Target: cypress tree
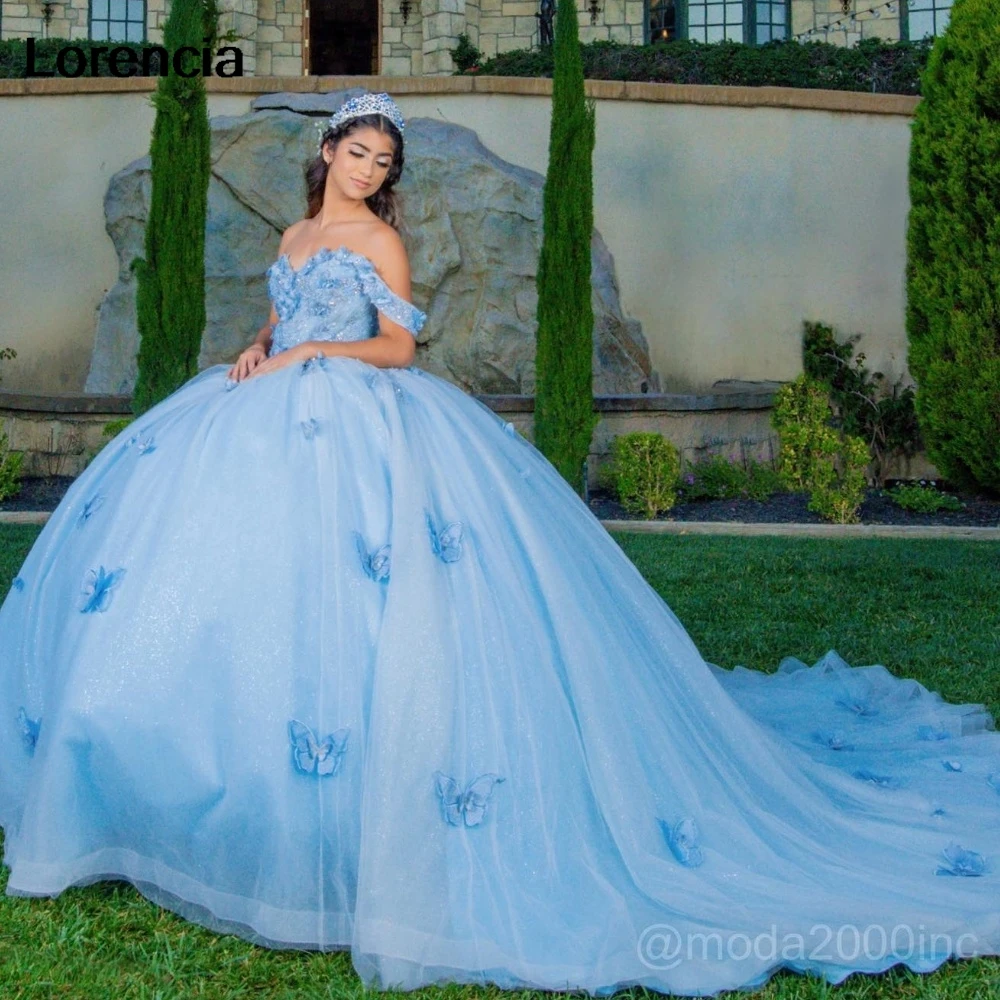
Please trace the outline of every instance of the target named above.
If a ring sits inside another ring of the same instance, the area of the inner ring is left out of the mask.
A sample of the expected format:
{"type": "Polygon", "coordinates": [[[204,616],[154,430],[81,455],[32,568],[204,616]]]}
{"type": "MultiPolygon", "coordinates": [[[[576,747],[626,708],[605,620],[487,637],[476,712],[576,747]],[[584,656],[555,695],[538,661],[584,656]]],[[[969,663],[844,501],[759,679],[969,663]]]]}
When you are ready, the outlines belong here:
{"type": "Polygon", "coordinates": [[[599,416],[593,412],[592,380],[593,312],[591,297],[591,234],[593,226],[592,154],[595,137],[595,102],[585,100],[583,66],[579,43],[576,0],[558,0],[553,46],[554,66],[548,166],[543,195],[543,241],[536,280],[538,291],[534,443],[578,493],[584,488],[582,469],[599,416]]]}
{"type": "Polygon", "coordinates": [[[961,487],[1000,490],[1000,161],[1000,7],[995,0],[956,0],[945,33],[935,41],[921,85],[923,95],[912,126],[909,168],[910,213],[908,221],[906,266],[908,366],[918,385],[914,403],[928,455],[945,478],[961,487]]]}
{"type": "Polygon", "coordinates": [[[204,265],[205,229],[210,162],[210,138],[204,82],[200,74],[200,49],[215,38],[214,4],[209,9],[203,0],[174,0],[164,28],[164,46],[171,57],[182,46],[192,46],[199,54],[184,54],[183,71],[199,70],[188,78],[172,70],[160,78],[152,102],[156,110],[151,145],[151,200],[145,235],[145,257],[133,259],[131,267],[137,277],[137,315],[139,335],[138,374],[131,407],[137,416],[157,404],[196,373],[205,318],[204,265]]]}

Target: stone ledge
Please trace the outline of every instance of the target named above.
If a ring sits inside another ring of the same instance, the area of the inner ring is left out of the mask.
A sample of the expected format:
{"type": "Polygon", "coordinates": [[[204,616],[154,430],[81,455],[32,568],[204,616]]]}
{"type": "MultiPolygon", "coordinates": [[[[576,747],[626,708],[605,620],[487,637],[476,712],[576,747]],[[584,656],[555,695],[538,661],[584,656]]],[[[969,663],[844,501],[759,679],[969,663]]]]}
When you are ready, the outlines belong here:
{"type": "MultiPolygon", "coordinates": [[[[802,88],[699,85],[635,81],[585,80],[586,96],[600,99],[741,107],[772,107],[912,116],[921,98],[916,96],[802,88]]],[[[552,97],[552,78],[488,76],[268,76],[232,78],[209,77],[205,79],[207,93],[236,93],[259,94],[277,92],[321,93],[362,86],[372,91],[386,91],[392,95],[466,93],[504,94],[552,97]]],[[[120,93],[144,93],[156,90],[158,77],[52,78],[0,79],[0,97],[71,94],[120,93]]]]}
{"type": "Polygon", "coordinates": [[[131,414],[131,397],[120,395],[106,395],[82,393],[48,394],[30,394],[0,390],[0,410],[12,410],[44,414],[63,414],[67,413],[90,414],[131,414]]]}
{"type": "MultiPolygon", "coordinates": [[[[772,405],[773,395],[782,382],[745,382],[728,380],[716,384],[707,393],[643,393],[594,396],[594,412],[634,412],[766,409],[772,405]]],[[[83,393],[45,394],[29,394],[0,390],[0,411],[7,410],[25,411],[34,413],[131,414],[131,397],[126,395],[106,395],[83,393]]],[[[509,394],[473,394],[476,398],[497,412],[534,412],[534,395],[509,394]]]]}

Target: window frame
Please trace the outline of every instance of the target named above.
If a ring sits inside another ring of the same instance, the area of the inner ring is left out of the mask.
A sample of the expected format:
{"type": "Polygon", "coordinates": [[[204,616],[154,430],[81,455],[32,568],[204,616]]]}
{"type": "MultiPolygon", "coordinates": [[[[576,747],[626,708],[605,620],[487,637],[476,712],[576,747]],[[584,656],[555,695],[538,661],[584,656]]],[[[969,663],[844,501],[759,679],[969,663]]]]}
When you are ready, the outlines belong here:
{"type": "MultiPolygon", "coordinates": [[[[909,4],[908,0],[898,0],[899,11],[900,37],[900,41],[915,41],[910,38],[909,23],[909,4]]],[[[934,6],[933,8],[936,13],[940,8],[937,7],[938,0],[929,0],[934,6]]],[[[949,23],[950,21],[950,12],[953,8],[953,6],[946,9],[949,11],[949,23]]],[[[932,37],[939,37],[936,31],[932,37]]]]}
{"type": "MultiPolygon", "coordinates": [[[[145,44],[148,39],[147,30],[147,22],[149,13],[148,6],[148,0],[140,0],[142,7],[141,25],[142,29],[142,37],[138,40],[106,39],[95,39],[93,35],[93,26],[95,19],[93,15],[95,0],[88,0],[87,21],[88,41],[104,41],[110,46],[124,45],[125,46],[145,44]]],[[[124,0],[126,7],[126,18],[125,25],[141,23],[137,20],[128,20],[128,5],[132,0],[124,0]]],[[[96,19],[108,24],[109,34],[112,21],[111,16],[107,18],[96,19]]],[[[111,0],[108,0],[109,8],[109,16],[111,0]]]]}
{"type": "MultiPolygon", "coordinates": [[[[757,18],[756,0],[741,0],[743,13],[743,26],[744,44],[756,46],[762,44],[756,41],[757,18]]],[[[689,40],[689,0],[675,0],[676,19],[675,24],[675,39],[689,40]]],[[[650,20],[652,8],[660,5],[654,0],[644,0],[644,44],[652,44],[650,33],[650,20]]],[[[792,0],[784,0],[786,40],[792,37],[791,30],[792,0]]],[[[905,4],[905,0],[899,1],[905,4]]]]}

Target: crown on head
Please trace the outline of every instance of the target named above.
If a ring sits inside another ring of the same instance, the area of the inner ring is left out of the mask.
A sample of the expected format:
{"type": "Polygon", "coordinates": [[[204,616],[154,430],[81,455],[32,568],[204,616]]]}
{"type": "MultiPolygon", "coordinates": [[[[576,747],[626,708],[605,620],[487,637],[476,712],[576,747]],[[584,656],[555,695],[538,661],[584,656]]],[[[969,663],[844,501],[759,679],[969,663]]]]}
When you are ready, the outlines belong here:
{"type": "Polygon", "coordinates": [[[370,114],[380,114],[389,119],[402,134],[404,127],[404,120],[399,108],[386,92],[374,93],[367,93],[353,97],[346,101],[337,109],[326,123],[319,126],[320,138],[328,130],[352,118],[370,114]]]}

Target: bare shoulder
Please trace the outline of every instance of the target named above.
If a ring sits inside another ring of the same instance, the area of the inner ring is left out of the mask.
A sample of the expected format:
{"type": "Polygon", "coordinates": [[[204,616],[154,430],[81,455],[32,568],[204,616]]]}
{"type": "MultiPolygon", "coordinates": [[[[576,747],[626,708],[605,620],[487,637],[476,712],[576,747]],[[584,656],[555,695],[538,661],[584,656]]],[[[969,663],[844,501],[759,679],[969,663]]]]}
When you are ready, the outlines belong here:
{"type": "Polygon", "coordinates": [[[379,274],[394,291],[409,297],[410,269],[407,253],[401,237],[393,227],[380,220],[369,236],[367,242],[370,258],[379,274]],[[405,286],[405,292],[399,292],[399,285],[405,286]]]}
{"type": "Polygon", "coordinates": [[[294,240],[303,227],[309,220],[305,219],[301,219],[288,226],[282,235],[279,245],[279,254],[284,252],[288,249],[288,245],[294,240]]]}

